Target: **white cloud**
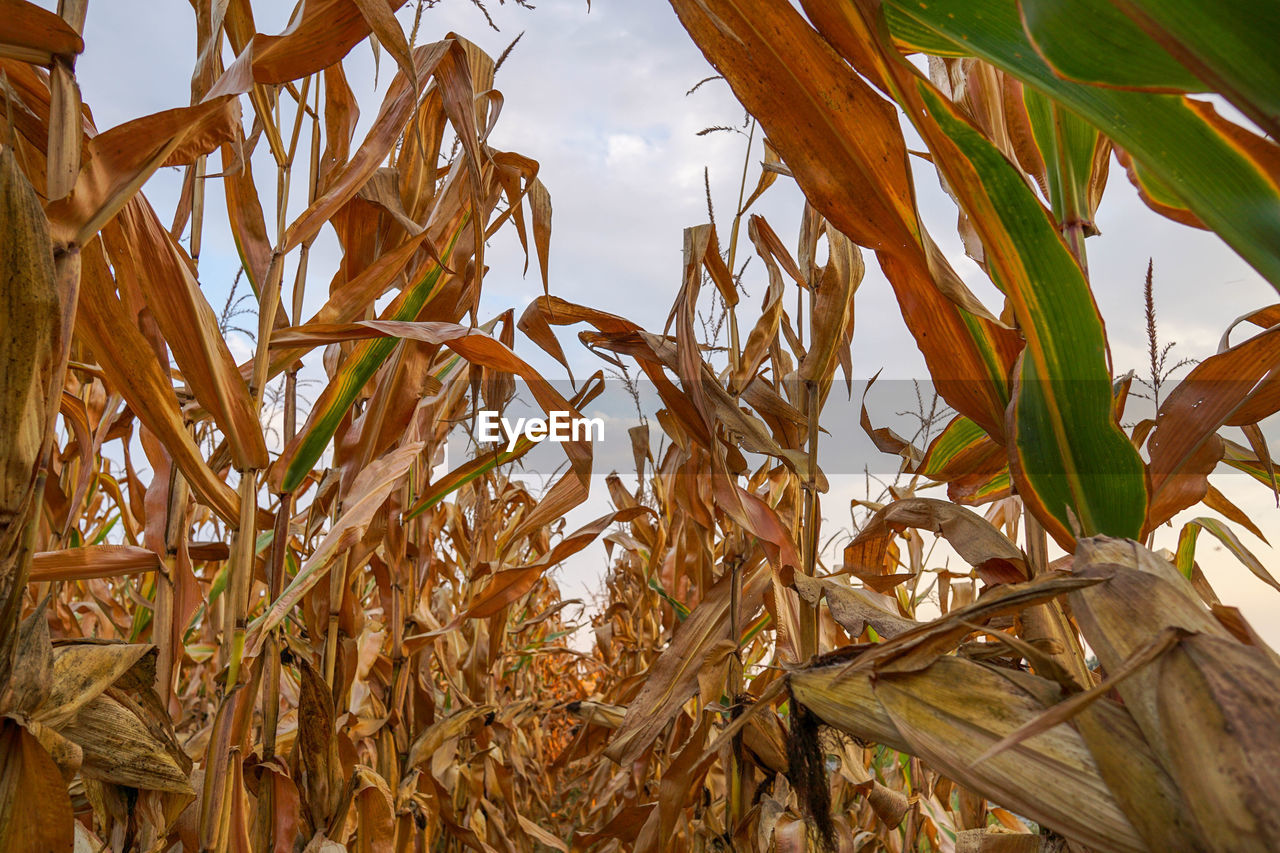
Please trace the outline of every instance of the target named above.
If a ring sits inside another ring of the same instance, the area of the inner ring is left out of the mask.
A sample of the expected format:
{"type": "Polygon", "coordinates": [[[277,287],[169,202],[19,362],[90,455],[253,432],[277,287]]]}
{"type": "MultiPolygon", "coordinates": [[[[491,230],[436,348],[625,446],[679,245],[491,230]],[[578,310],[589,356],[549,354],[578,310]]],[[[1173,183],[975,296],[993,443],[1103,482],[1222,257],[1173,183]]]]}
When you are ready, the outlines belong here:
{"type": "Polygon", "coordinates": [[[645,139],[635,134],[622,133],[609,135],[607,139],[607,152],[605,158],[605,165],[610,169],[639,167],[652,156],[653,148],[645,139]]]}

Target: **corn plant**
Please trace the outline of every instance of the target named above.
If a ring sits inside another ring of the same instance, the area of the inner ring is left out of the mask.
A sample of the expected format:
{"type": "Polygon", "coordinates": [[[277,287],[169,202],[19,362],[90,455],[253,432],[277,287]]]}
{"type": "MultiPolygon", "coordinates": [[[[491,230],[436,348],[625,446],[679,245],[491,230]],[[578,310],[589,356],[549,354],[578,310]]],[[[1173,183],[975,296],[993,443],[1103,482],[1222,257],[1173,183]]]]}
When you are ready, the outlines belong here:
{"type": "MultiPolygon", "coordinates": [[[[1271,587],[1280,586],[1234,531],[1262,529],[1208,479],[1230,467],[1280,495],[1261,422],[1277,411],[1278,306],[1252,310],[1139,422],[1125,422],[1133,376],[1118,375],[1091,288],[1087,249],[1114,155],[1154,215],[1213,232],[1280,288],[1277,16],[1265,3],[1228,11],[1201,0],[671,1],[676,16],[752,118],[732,222],[691,224],[668,324],[660,331],[554,295],[549,274],[552,203],[535,158],[493,147],[501,64],[455,33],[429,43],[430,3],[306,0],[281,34],[259,33],[249,0],[192,2],[198,38],[189,103],[99,132],[75,82],[86,3],[7,0],[0,32],[0,688],[0,850],[1266,850],[1276,846],[1278,659],[1237,610],[1219,600],[1195,553],[1206,531],[1271,587]],[[843,439],[823,412],[852,386],[859,291],[869,262],[882,269],[939,394],[910,438],[882,426],[869,393],[860,428],[899,470],[895,480],[857,503],[857,529],[836,548],[825,461],[843,439]],[[658,411],[630,432],[636,475],[606,477],[607,512],[569,532],[563,518],[589,498],[595,457],[587,439],[563,443],[564,464],[544,489],[519,470],[535,441],[479,442],[478,412],[505,410],[520,380],[543,412],[582,413],[604,389],[603,370],[565,391],[529,364],[530,345],[569,368],[565,330],[630,381],[632,366],[657,395],[658,411]],[[226,217],[257,320],[252,357],[238,364],[229,345],[235,300],[220,314],[206,299],[200,259],[205,222],[226,217]],[[923,154],[956,204],[963,247],[1005,299],[988,307],[970,291],[923,225],[910,157],[923,154]],[[518,312],[478,317],[489,238],[505,228],[535,261],[545,293],[518,312]],[[343,59],[369,39],[397,68],[363,139],[343,59]],[[562,596],[553,569],[597,541],[608,558],[596,608],[562,596]],[[805,195],[799,223],[769,222],[754,205],[781,178],[805,195]],[[142,189],[166,165],[185,175],[175,211],[156,212],[142,189]],[[1177,551],[1155,550],[1155,533],[1183,511],[1203,506],[1178,532],[1177,551]],[[327,227],[341,247],[336,267],[322,270],[310,250],[327,227]],[[468,458],[444,460],[456,430],[474,439],[468,458]],[[579,613],[590,613],[589,648],[571,640],[579,613]],[[306,317],[306,294],[328,281],[321,307],[306,317]],[[207,203],[208,181],[221,181],[225,204],[207,203]],[[305,208],[289,209],[294,182],[305,186],[305,208]]],[[[1153,385],[1164,377],[1151,318],[1153,385]]]]}

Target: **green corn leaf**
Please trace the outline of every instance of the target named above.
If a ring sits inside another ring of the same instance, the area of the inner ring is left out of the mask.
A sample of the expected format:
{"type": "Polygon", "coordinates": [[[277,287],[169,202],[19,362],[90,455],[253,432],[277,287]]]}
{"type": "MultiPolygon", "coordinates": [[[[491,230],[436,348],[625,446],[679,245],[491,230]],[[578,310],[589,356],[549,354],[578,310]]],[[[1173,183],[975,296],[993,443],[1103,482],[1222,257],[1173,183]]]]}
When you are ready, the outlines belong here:
{"type": "Polygon", "coordinates": [[[1183,526],[1180,534],[1175,559],[1175,563],[1180,573],[1189,580],[1193,578],[1195,549],[1199,534],[1202,528],[1193,521],[1183,526]]]}
{"type": "Polygon", "coordinates": [[[1045,163],[1052,210],[1060,226],[1076,225],[1082,228],[1082,237],[1097,231],[1092,222],[1107,173],[1111,147],[1097,129],[1071,111],[1031,88],[1023,87],[1023,95],[1034,139],[1045,163]]]}
{"type": "Polygon", "coordinates": [[[1280,585],[1263,564],[1239,539],[1233,530],[1222,521],[1207,517],[1199,517],[1185,524],[1180,534],[1176,560],[1177,568],[1189,578],[1193,563],[1198,531],[1203,530],[1217,538],[1237,560],[1262,581],[1275,589],[1280,590],[1280,585]]]}
{"type": "Polygon", "coordinates": [[[1022,0],[1020,6],[1027,33],[1040,55],[1058,74],[1071,80],[1120,88],[1186,92],[1206,92],[1206,85],[1141,30],[1138,25],[1109,0],[1022,0]]]}
{"type": "Polygon", "coordinates": [[[518,459],[524,455],[537,444],[530,439],[522,435],[518,440],[516,448],[512,451],[497,451],[476,457],[451,471],[441,479],[431,484],[424,493],[405,514],[405,520],[414,518],[426,511],[463,486],[485,475],[503,465],[518,459]]]}
{"type": "Polygon", "coordinates": [[[1276,60],[1280,41],[1280,6],[1272,0],[1234,0],[1228,5],[1202,0],[1111,0],[1112,5],[1126,14],[1155,42],[1211,88],[1224,96],[1274,138],[1280,133],[1280,63],[1276,60]]]}
{"type": "Polygon", "coordinates": [[[1006,293],[1027,342],[1015,374],[1014,398],[1009,415],[1010,459],[1019,492],[1064,547],[1073,542],[1074,527],[1083,535],[1103,534],[1133,538],[1140,534],[1145,513],[1146,493],[1142,459],[1114,420],[1106,337],[1087,279],[1020,172],[923,79],[916,79],[916,91],[929,116],[912,113],[919,129],[934,151],[951,144],[956,150],[936,159],[988,249],[989,269],[994,281],[1006,293]]]}
{"type": "MultiPolygon", "coordinates": [[[[360,391],[387,359],[399,342],[395,337],[383,337],[358,342],[314,407],[308,421],[308,427],[294,447],[281,482],[282,491],[291,492],[298,487],[320,458],[360,391]]],[[[444,271],[438,263],[433,263],[425,274],[402,292],[391,311],[382,319],[398,321],[412,321],[416,319],[442,279],[444,271]]],[[[443,256],[448,257],[470,218],[468,214],[455,232],[443,256]]]]}
{"type": "MultiPolygon", "coordinates": [[[[1180,96],[1094,86],[1063,79],[1042,59],[1026,35],[1016,4],[1005,0],[937,0],[923,5],[912,0],[886,0],[887,19],[894,36],[909,49],[929,50],[939,38],[949,40],[954,49],[983,59],[1060,102],[1103,131],[1204,223],[1218,234],[1279,290],[1280,286],[1280,187],[1271,164],[1277,156],[1273,145],[1215,116],[1211,107],[1180,96]],[[915,44],[909,40],[924,31],[930,37],[915,44]]],[[[1127,62],[1128,53],[1116,55],[1115,62],[1127,62]]]]}
{"type": "Polygon", "coordinates": [[[923,476],[940,481],[945,481],[957,476],[972,473],[988,458],[1003,456],[1001,450],[980,426],[967,417],[957,415],[931,443],[917,472],[923,476]]]}

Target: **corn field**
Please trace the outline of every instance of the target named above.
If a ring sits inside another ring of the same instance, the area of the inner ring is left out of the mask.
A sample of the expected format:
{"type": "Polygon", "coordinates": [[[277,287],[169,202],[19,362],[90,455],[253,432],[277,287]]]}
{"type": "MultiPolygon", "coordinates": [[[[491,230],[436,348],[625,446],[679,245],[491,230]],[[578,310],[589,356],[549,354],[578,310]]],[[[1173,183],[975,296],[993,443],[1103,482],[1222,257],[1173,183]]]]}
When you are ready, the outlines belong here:
{"type": "Polygon", "coordinates": [[[1090,282],[1088,245],[1108,180],[1132,183],[1152,216],[1212,233],[1280,290],[1280,5],[1264,0],[669,0],[682,28],[744,109],[764,159],[748,158],[731,216],[683,224],[683,270],[663,329],[558,296],[551,271],[553,175],[540,173],[538,151],[499,151],[501,62],[459,34],[434,31],[432,1],[299,0],[285,29],[260,33],[252,0],[195,0],[190,102],[101,129],[81,96],[75,62],[93,36],[85,0],[0,3],[0,851],[911,851],[1280,851],[1280,660],[1196,558],[1209,538],[1274,590],[1280,583],[1237,534],[1266,528],[1209,480],[1235,470],[1244,489],[1280,495],[1262,422],[1280,410],[1280,303],[1257,306],[1225,330],[1220,347],[1170,383],[1150,316],[1153,411],[1133,419],[1142,380],[1117,370],[1090,282]],[[937,393],[938,429],[902,437],[868,394],[858,426],[833,426],[828,403],[851,393],[860,284],[873,263],[887,280],[937,393]],[[653,392],[658,411],[627,435],[635,471],[604,471],[589,435],[559,442],[556,473],[543,484],[521,467],[537,436],[485,441],[477,423],[526,394],[544,415],[584,417],[618,369],[653,392]],[[857,530],[834,548],[827,466],[849,429],[870,438],[898,476],[856,505],[857,530]],[[215,220],[235,238],[253,351],[237,362],[227,316],[205,294],[200,243],[215,220]],[[984,305],[924,227],[911,163],[925,161],[955,205],[958,239],[1003,300],[984,305]],[[492,237],[515,238],[543,295],[490,317],[480,313],[492,237]],[[554,571],[574,555],[595,555],[605,588],[579,635],[554,571]],[[374,47],[389,82],[379,103],[358,103],[343,61],[374,47]],[[756,202],[779,182],[804,193],[800,222],[768,222],[756,202]],[[147,182],[164,168],[184,176],[175,210],[152,207],[147,182]],[[609,511],[574,530],[565,517],[592,499],[609,511]],[[333,266],[310,256],[322,231],[341,248],[333,266]],[[601,369],[572,377],[571,354],[585,347],[601,369]],[[459,430],[471,439],[464,457],[446,451],[459,430]],[[1176,551],[1154,547],[1159,529],[1176,538],[1176,551]]]}

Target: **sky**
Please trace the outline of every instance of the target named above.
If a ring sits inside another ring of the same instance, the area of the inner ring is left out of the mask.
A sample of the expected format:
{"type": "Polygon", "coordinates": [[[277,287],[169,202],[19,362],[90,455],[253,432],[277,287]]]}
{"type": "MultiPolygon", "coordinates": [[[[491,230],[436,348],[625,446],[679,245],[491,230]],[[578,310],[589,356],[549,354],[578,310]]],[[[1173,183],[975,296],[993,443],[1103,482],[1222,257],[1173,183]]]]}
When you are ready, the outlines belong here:
{"type": "MultiPolygon", "coordinates": [[[[458,32],[496,57],[516,36],[525,33],[495,80],[506,101],[490,144],[538,159],[554,208],[550,271],[551,293],[625,316],[648,328],[661,328],[679,286],[683,228],[707,221],[704,168],[722,233],[732,216],[747,150],[747,136],[732,131],[698,135],[707,126],[744,126],[744,113],[722,80],[688,91],[713,72],[665,2],[586,0],[540,0],[535,10],[489,0],[495,32],[470,0],[445,0],[423,14],[419,43],[458,32]]],[[[1108,330],[1115,371],[1142,370],[1147,360],[1141,284],[1149,257],[1154,260],[1160,339],[1177,342],[1175,358],[1211,356],[1225,327],[1239,315],[1277,301],[1270,287],[1214,235],[1175,224],[1146,209],[1113,160],[1110,181],[1096,220],[1102,233],[1087,242],[1093,290],[1108,330]]],[[[190,6],[175,0],[98,0],[90,3],[77,77],[100,130],[151,112],[187,104],[195,36],[190,6]]],[[[891,291],[872,260],[855,302],[854,373],[863,380],[883,368],[885,379],[925,378],[922,360],[906,330],[891,291]]],[[[1204,535],[1198,557],[1223,600],[1241,607],[1263,636],[1280,643],[1280,596],[1251,575],[1204,535]]],[[[486,318],[512,306],[520,311],[542,291],[535,263],[526,277],[514,231],[505,228],[490,245],[481,315],[486,318]]],[[[916,162],[916,184],[925,224],[975,293],[998,312],[995,288],[964,255],[954,229],[955,207],[927,163],[916,162]]],[[[209,215],[200,262],[200,282],[215,310],[221,308],[239,264],[227,227],[216,215],[209,215]]],[[[374,87],[374,53],[363,43],[344,64],[361,107],[358,141],[376,113],[395,63],[384,53],[374,87]]],[[[789,246],[795,246],[803,197],[782,177],[756,207],[789,246]]],[[[1237,474],[1214,480],[1270,534],[1280,532],[1280,511],[1266,490],[1237,474]]],[[[567,595],[585,595],[597,589],[606,561],[598,544],[567,563],[559,577],[567,595]]],[[[340,253],[328,229],[312,251],[306,314],[318,307],[340,253]]],[[[824,500],[824,516],[832,529],[848,523],[849,498],[862,496],[863,477],[845,472],[824,500]]],[[[171,216],[181,176],[171,169],[158,175],[143,189],[164,220],[171,216]]],[[[275,33],[286,25],[293,3],[254,0],[258,30],[275,33]]],[[[561,336],[577,376],[604,366],[569,333],[561,336]]],[[[758,263],[744,281],[749,306],[760,304],[763,270],[758,263]]],[[[551,375],[560,375],[529,341],[520,339],[516,350],[551,375]]],[[[608,509],[603,495],[573,512],[570,527],[608,509]]],[[[1157,545],[1174,549],[1183,515],[1157,534],[1157,545]]],[[[1242,530],[1241,538],[1269,566],[1276,562],[1269,547],[1242,530]]],[[[753,183],[762,157],[758,132],[749,155],[753,183]]],[[[237,359],[249,357],[252,343],[246,338],[231,342],[237,359]]],[[[210,211],[221,205],[220,187],[212,180],[208,188],[210,211]]],[[[306,202],[295,180],[294,215],[306,202]]],[[[833,434],[830,442],[862,441],[861,436],[833,434]]]]}

